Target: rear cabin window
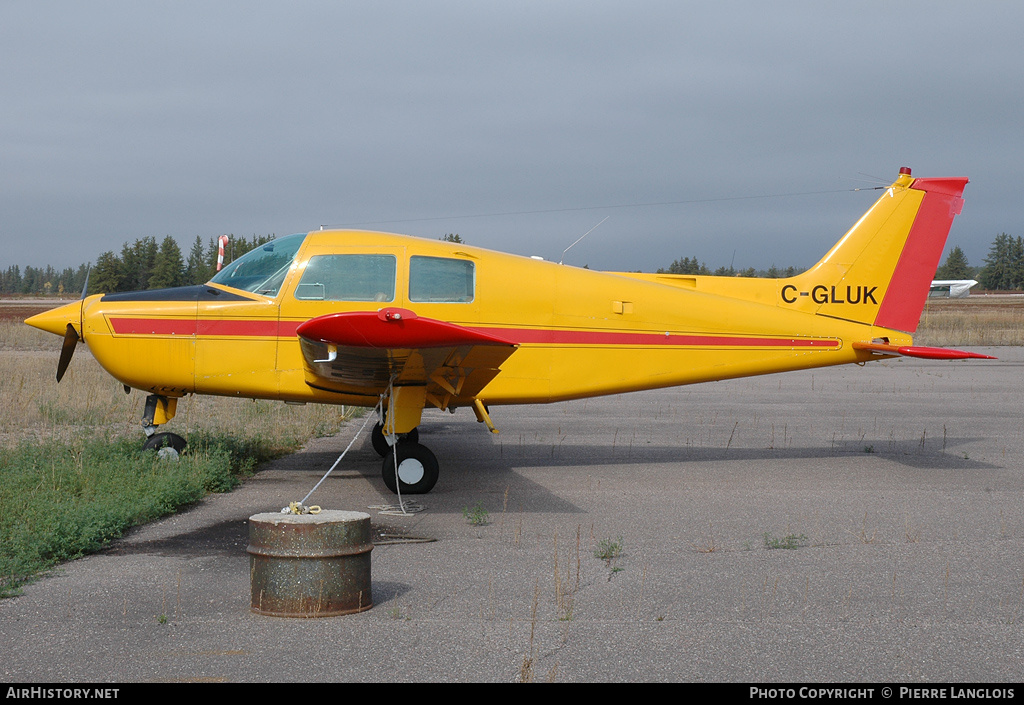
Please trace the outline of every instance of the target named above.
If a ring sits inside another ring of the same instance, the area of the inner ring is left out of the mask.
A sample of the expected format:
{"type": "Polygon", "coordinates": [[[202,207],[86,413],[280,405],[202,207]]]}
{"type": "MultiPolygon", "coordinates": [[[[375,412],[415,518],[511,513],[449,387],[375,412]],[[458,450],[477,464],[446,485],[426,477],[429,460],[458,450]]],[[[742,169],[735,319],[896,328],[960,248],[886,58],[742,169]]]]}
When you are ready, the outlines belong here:
{"type": "Polygon", "coordinates": [[[429,303],[445,302],[460,303],[473,301],[475,288],[475,271],[474,262],[458,259],[422,256],[412,256],[410,260],[409,301],[429,303]]]}
{"type": "Polygon", "coordinates": [[[320,255],[311,257],[296,288],[295,298],[301,300],[349,301],[365,301],[390,302],[394,300],[396,284],[396,257],[392,255],[320,255]]]}

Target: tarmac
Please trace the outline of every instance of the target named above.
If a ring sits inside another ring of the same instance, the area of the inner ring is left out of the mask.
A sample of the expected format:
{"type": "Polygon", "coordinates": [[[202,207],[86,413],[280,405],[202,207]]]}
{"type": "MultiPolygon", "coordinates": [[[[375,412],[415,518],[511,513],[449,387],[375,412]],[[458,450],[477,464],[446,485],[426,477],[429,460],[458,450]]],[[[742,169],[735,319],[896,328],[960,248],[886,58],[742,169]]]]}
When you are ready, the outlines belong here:
{"type": "Polygon", "coordinates": [[[376,543],[371,552],[372,608],[356,614],[318,618],[270,617],[252,612],[248,518],[304,498],[362,426],[362,419],[347,423],[335,437],[312,440],[301,452],[268,464],[232,493],[211,496],[188,510],[136,530],[101,553],[63,565],[0,606],[0,675],[6,683],[167,683],[505,682],[934,683],[1019,684],[1024,660],[1024,423],[1024,348],[989,348],[1000,360],[936,361],[901,359],[540,406],[491,408],[500,435],[491,435],[468,411],[425,413],[420,438],[441,460],[441,480],[415,513],[381,513],[398,499],[385,489],[367,429],[306,504],[370,514],[376,543]],[[487,509],[487,524],[472,525],[463,510],[487,509]]]}

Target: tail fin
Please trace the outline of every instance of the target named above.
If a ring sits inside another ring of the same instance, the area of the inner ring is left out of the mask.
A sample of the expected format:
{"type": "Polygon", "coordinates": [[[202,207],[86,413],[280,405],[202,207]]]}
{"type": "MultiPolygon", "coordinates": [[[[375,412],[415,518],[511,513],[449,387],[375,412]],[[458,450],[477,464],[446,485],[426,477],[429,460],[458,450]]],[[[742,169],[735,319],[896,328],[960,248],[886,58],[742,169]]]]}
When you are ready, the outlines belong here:
{"type": "Polygon", "coordinates": [[[781,291],[783,305],[827,316],[911,333],[915,331],[953,220],[961,211],[966,178],[913,179],[909,168],[901,168],[899,177],[872,207],[815,266],[802,274],[784,281],[781,291]]]}

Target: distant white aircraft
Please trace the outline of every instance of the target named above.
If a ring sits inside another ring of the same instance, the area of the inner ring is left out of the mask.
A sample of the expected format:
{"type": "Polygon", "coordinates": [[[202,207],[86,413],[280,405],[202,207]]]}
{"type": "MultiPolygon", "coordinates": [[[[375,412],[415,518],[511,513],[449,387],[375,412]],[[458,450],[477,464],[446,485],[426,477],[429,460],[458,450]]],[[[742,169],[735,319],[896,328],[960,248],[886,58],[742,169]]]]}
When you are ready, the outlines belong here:
{"type": "Polygon", "coordinates": [[[970,289],[978,283],[976,280],[932,280],[929,297],[944,297],[957,298],[966,297],[970,294],[970,289]]]}

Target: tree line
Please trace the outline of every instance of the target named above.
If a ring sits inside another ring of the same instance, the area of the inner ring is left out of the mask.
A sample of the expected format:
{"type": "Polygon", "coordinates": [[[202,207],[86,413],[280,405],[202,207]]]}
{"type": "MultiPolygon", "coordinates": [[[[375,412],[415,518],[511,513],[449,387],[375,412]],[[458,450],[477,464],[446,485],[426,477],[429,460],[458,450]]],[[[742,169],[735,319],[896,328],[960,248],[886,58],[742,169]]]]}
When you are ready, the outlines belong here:
{"type": "MultiPolygon", "coordinates": [[[[1024,239],[1020,236],[1014,237],[1002,232],[995,239],[982,266],[971,266],[963,250],[958,246],[953,247],[944,262],[938,267],[934,279],[947,280],[959,280],[976,279],[983,290],[1024,290],[1024,239]]],[[[714,271],[695,257],[683,257],[672,262],[669,267],[657,269],[657,273],[771,278],[787,278],[805,271],[792,266],[783,269],[773,265],[765,270],[758,270],[752,267],[739,271],[731,267],[720,267],[714,271]]]]}
{"type": "MultiPolygon", "coordinates": [[[[13,265],[0,273],[0,295],[16,295],[78,296],[81,292],[88,272],[88,293],[110,293],[203,284],[215,274],[219,248],[219,238],[211,238],[205,242],[197,235],[186,258],[174,237],[167,235],[159,244],[155,237],[144,237],[123,245],[119,254],[112,251],[101,253],[94,265],[84,264],[59,270],[49,266],[42,268],[13,265]]],[[[982,266],[971,266],[961,248],[954,246],[936,273],[935,279],[976,279],[983,290],[1024,290],[1024,238],[1002,233],[995,238],[982,266]]],[[[781,268],[774,265],[764,270],[749,268],[741,270],[723,266],[713,270],[695,257],[683,257],[674,261],[666,268],[659,268],[656,273],[774,278],[792,277],[804,270],[792,266],[781,268]]],[[[247,239],[229,235],[224,260],[225,264],[273,239],[275,235],[257,236],[247,239]]],[[[447,234],[440,239],[451,242],[464,242],[457,234],[447,234]]]]}
{"type": "MultiPolygon", "coordinates": [[[[124,244],[119,254],[112,251],[103,252],[97,259],[95,265],[83,264],[76,268],[67,268],[59,271],[50,266],[44,268],[11,266],[0,274],[0,294],[48,295],[55,296],[80,295],[88,277],[88,294],[132,291],[202,284],[210,280],[215,273],[219,251],[219,238],[211,238],[206,242],[197,235],[186,258],[176,240],[168,234],[159,244],[155,237],[143,237],[124,244]]],[[[257,236],[247,239],[229,235],[224,260],[226,264],[273,239],[273,235],[257,236]]]]}
{"type": "Polygon", "coordinates": [[[659,268],[655,273],[662,274],[678,274],[716,276],[756,277],[765,278],[782,278],[794,276],[804,271],[792,266],[782,269],[773,265],[766,270],[758,270],[752,267],[738,271],[732,266],[727,267],[722,266],[712,271],[707,265],[696,258],[685,257],[675,260],[668,268],[659,268]]]}

